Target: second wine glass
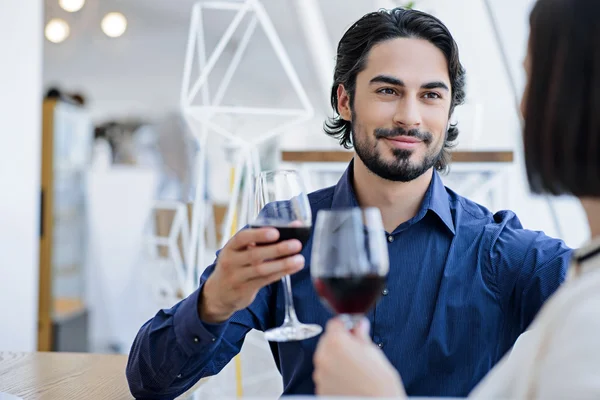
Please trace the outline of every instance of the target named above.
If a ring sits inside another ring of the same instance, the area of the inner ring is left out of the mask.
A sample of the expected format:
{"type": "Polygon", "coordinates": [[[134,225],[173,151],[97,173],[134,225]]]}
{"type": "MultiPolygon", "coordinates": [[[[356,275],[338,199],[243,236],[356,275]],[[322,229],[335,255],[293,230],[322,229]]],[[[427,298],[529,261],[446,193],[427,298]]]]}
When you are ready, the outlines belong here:
{"type": "Polygon", "coordinates": [[[376,302],[385,286],[389,267],[389,258],[385,233],[380,212],[377,208],[348,208],[350,209],[320,210],[315,227],[311,260],[311,274],[316,291],[327,306],[342,317],[348,329],[352,329],[376,302]]]}
{"type": "MultiPolygon", "coordinates": [[[[310,205],[304,186],[298,173],[292,170],[278,170],[261,172],[255,181],[255,209],[257,216],[250,226],[252,228],[272,227],[278,230],[280,235],[278,242],[293,239],[298,239],[305,246],[310,236],[312,221],[312,217],[310,205]]],[[[270,341],[282,342],[309,339],[323,332],[321,326],[314,324],[304,324],[299,321],[296,314],[293,300],[290,276],[285,276],[282,280],[285,305],[285,314],[283,324],[279,327],[265,331],[265,338],[270,341]]]]}

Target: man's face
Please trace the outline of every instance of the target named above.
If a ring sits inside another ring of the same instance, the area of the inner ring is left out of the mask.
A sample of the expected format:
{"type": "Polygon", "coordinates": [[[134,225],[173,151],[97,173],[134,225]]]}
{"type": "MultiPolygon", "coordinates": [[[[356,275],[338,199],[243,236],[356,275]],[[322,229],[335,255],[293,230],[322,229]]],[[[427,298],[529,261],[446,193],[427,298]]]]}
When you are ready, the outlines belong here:
{"type": "Polygon", "coordinates": [[[365,69],[357,75],[355,92],[352,107],[347,93],[341,84],[338,90],[338,108],[343,119],[352,121],[353,129],[352,140],[356,153],[369,170],[387,180],[408,182],[420,176],[435,165],[441,154],[447,132],[451,99],[451,89],[447,62],[443,53],[427,40],[400,38],[386,41],[374,46],[369,53],[365,69]]]}

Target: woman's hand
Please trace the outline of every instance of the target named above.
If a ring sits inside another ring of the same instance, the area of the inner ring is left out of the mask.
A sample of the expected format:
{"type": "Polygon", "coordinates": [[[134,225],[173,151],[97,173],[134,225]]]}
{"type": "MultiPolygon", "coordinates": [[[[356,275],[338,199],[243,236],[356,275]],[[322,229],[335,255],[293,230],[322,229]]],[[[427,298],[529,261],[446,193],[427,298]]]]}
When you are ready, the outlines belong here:
{"type": "Polygon", "coordinates": [[[369,323],[365,318],[353,332],[348,332],[340,318],[330,320],[327,326],[325,332],[320,339],[314,358],[314,369],[313,378],[316,388],[316,394],[323,395],[356,396],[402,398],[406,396],[399,374],[389,362],[382,351],[372,342],[369,336],[369,323]]]}

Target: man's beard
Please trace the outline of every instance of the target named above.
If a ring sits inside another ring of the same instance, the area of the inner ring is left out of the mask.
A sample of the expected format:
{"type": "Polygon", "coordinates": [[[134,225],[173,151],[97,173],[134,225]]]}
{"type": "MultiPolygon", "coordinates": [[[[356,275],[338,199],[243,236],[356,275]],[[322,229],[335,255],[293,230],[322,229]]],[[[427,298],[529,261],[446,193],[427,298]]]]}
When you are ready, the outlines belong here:
{"type": "Polygon", "coordinates": [[[382,178],[390,181],[403,182],[409,182],[419,177],[435,165],[439,160],[442,154],[443,146],[436,152],[429,150],[434,136],[429,132],[425,132],[414,129],[407,131],[402,128],[389,129],[379,128],[374,131],[375,140],[371,146],[368,139],[367,132],[362,132],[363,141],[357,140],[355,131],[358,126],[353,120],[352,127],[352,142],[356,153],[361,160],[371,172],[382,178]],[[377,149],[377,141],[386,138],[398,137],[396,136],[403,136],[414,137],[422,141],[426,146],[428,150],[422,162],[415,164],[411,163],[410,158],[414,150],[402,149],[393,149],[392,152],[395,157],[395,161],[387,162],[382,158],[377,149]]]}

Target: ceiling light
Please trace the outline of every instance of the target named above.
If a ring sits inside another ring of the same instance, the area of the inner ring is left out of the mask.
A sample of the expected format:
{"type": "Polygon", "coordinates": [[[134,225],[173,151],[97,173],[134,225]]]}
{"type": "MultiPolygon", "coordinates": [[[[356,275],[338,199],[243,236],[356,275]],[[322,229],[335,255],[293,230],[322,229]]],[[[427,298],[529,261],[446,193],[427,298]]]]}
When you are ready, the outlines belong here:
{"type": "Polygon", "coordinates": [[[69,26],[66,21],[57,18],[55,19],[51,19],[47,24],[45,28],[45,37],[51,42],[55,43],[59,43],[65,40],[69,36],[70,30],[69,26]]]}
{"type": "Polygon", "coordinates": [[[101,23],[101,27],[104,33],[108,36],[114,38],[121,36],[125,31],[127,27],[127,21],[124,15],[120,13],[116,12],[112,12],[105,15],[101,23]]]}
{"type": "Polygon", "coordinates": [[[80,10],[84,5],[85,4],[85,0],[59,0],[59,4],[61,8],[68,12],[76,12],[80,10]]]}

